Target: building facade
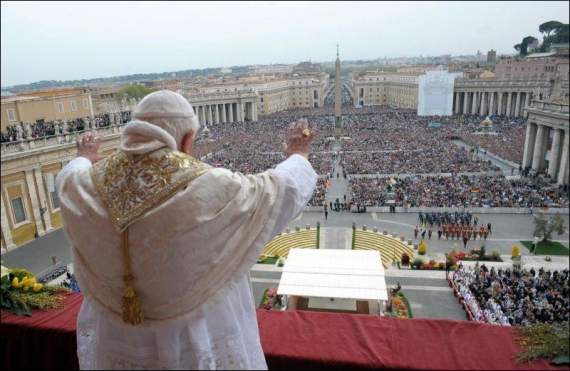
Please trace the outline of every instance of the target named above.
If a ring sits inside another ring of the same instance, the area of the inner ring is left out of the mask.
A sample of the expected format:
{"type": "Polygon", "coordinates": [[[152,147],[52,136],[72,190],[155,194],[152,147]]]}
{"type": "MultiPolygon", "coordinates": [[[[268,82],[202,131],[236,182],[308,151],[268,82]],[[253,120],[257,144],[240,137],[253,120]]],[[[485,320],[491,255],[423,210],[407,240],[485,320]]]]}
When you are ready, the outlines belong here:
{"type": "Polygon", "coordinates": [[[498,77],[526,78],[549,77],[555,77],[559,76],[563,78],[568,78],[569,70],[569,63],[568,52],[560,51],[555,52],[541,53],[532,54],[524,58],[513,57],[509,58],[503,58],[499,59],[498,63],[495,67],[495,75],[498,77]]]}
{"type": "MultiPolygon", "coordinates": [[[[1,240],[2,248],[9,250],[30,241],[35,238],[62,227],[59,199],[55,190],[55,180],[59,172],[66,163],[76,157],[76,150],[75,141],[80,134],[74,133],[65,135],[59,135],[46,139],[30,139],[18,144],[2,145],[3,152],[8,148],[17,148],[11,153],[2,153],[1,164],[1,203],[0,207],[1,217],[1,240]]],[[[99,128],[97,135],[105,135],[104,140],[101,146],[102,153],[107,154],[113,153],[120,143],[120,127],[99,128]]]]}
{"type": "Polygon", "coordinates": [[[419,73],[351,73],[349,76],[348,84],[353,92],[354,102],[355,106],[376,105],[390,105],[402,108],[411,108],[416,109],[418,105],[419,73]]]}
{"type": "Polygon", "coordinates": [[[530,105],[525,108],[525,114],[528,116],[522,167],[529,168],[540,173],[544,173],[548,175],[559,184],[569,185],[569,121],[570,117],[568,104],[552,103],[537,101],[532,101],[530,105]]]}
{"type": "Polygon", "coordinates": [[[255,114],[255,121],[259,115],[265,115],[289,109],[299,108],[322,107],[324,104],[325,92],[329,85],[329,75],[325,73],[319,73],[306,76],[280,78],[273,76],[250,76],[241,78],[236,82],[212,84],[199,88],[199,92],[203,94],[213,94],[249,91],[256,95],[255,114]]]}
{"type": "Polygon", "coordinates": [[[7,127],[23,122],[35,123],[48,121],[79,118],[93,115],[93,106],[90,92],[86,89],[75,89],[71,90],[27,93],[13,97],[1,98],[1,129],[5,131],[7,127]]]}
{"type": "MultiPolygon", "coordinates": [[[[517,117],[522,116],[524,108],[530,104],[531,100],[543,100],[550,92],[552,83],[550,78],[535,77],[522,79],[506,78],[498,78],[481,79],[483,80],[464,78],[460,79],[456,79],[454,89],[454,112],[457,114],[478,114],[484,116],[503,115],[517,117]]],[[[564,97],[555,97],[564,101],[568,99],[568,80],[561,80],[561,90],[564,97]]]]}

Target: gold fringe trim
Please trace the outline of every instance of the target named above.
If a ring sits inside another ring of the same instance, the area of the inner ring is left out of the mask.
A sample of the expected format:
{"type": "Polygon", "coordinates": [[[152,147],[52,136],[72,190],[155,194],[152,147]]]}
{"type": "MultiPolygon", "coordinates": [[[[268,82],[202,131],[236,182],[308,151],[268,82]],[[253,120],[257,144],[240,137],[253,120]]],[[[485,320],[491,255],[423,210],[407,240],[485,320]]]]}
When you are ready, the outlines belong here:
{"type": "Polygon", "coordinates": [[[122,310],[124,322],[133,326],[141,324],[144,319],[140,302],[134,290],[132,283],[132,278],[130,274],[129,263],[128,236],[128,228],[122,233],[124,268],[123,280],[125,287],[124,295],[122,299],[122,310]]]}
{"type": "Polygon", "coordinates": [[[124,295],[122,299],[122,305],[123,319],[125,323],[135,326],[141,324],[144,318],[142,311],[141,305],[139,299],[135,293],[132,284],[132,277],[129,275],[122,277],[125,284],[125,291],[124,295]]]}

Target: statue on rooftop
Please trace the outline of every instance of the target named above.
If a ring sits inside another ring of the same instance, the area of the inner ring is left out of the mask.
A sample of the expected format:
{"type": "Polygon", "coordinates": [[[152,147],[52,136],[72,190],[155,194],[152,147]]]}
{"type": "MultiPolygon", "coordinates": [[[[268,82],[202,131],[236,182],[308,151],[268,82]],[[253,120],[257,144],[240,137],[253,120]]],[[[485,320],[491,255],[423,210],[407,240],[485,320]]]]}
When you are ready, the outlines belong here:
{"type": "Polygon", "coordinates": [[[24,122],[24,132],[26,139],[31,139],[31,128],[29,122],[25,121],[27,122],[24,122]]]}
{"type": "Polygon", "coordinates": [[[16,134],[16,140],[18,141],[22,141],[23,139],[23,130],[21,125],[19,124],[15,126],[16,134]]]}

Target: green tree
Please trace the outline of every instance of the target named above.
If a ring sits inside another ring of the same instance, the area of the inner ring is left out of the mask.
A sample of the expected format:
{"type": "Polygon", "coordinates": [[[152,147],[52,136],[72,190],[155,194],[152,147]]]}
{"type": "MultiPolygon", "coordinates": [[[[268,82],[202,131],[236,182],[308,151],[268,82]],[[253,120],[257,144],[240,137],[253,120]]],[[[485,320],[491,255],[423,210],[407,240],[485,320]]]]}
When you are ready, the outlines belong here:
{"type": "Polygon", "coordinates": [[[518,44],[514,45],[515,50],[519,51],[521,56],[524,56],[528,54],[528,47],[537,40],[535,37],[531,36],[525,36],[520,44],[518,44]]]}
{"type": "Polygon", "coordinates": [[[131,85],[122,89],[118,92],[115,99],[119,102],[125,97],[130,98],[141,99],[153,91],[145,85],[131,85]]]}
{"type": "Polygon", "coordinates": [[[562,216],[557,212],[554,216],[549,219],[543,214],[535,216],[534,220],[535,228],[533,236],[537,237],[542,238],[542,242],[546,242],[551,239],[553,232],[557,232],[558,235],[565,233],[566,228],[564,220],[562,216]]]}
{"type": "Polygon", "coordinates": [[[539,26],[539,32],[544,34],[545,33],[546,33],[546,37],[549,37],[552,32],[556,31],[557,28],[563,25],[563,23],[562,22],[554,21],[549,21],[544,23],[539,26]]]}
{"type": "Polygon", "coordinates": [[[549,50],[551,43],[567,43],[569,39],[568,34],[569,25],[561,22],[555,21],[549,21],[544,23],[539,26],[539,32],[546,35],[543,36],[543,42],[540,48],[540,52],[546,52],[549,50]]]}

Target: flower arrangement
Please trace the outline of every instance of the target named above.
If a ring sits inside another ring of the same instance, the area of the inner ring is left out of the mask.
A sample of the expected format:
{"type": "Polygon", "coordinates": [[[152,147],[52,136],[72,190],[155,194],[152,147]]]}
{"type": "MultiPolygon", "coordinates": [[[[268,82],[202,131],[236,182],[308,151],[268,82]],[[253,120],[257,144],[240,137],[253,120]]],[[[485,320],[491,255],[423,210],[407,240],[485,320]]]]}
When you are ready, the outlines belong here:
{"type": "Polygon", "coordinates": [[[64,296],[56,293],[69,290],[63,286],[53,285],[45,285],[38,283],[33,273],[25,269],[17,268],[8,268],[1,266],[1,291],[0,296],[1,308],[0,313],[4,311],[20,315],[31,316],[31,310],[36,308],[44,310],[61,308],[64,296]]]}
{"type": "Polygon", "coordinates": [[[407,306],[404,300],[403,294],[399,292],[396,297],[393,292],[390,292],[390,296],[389,299],[386,303],[386,307],[387,315],[392,316],[398,318],[410,318],[410,314],[407,306]]]}
{"type": "Polygon", "coordinates": [[[484,246],[480,249],[473,249],[469,252],[461,251],[454,251],[452,248],[451,252],[445,254],[447,260],[456,262],[460,260],[469,261],[496,261],[501,262],[503,261],[500,256],[500,252],[494,251],[489,254],[484,252],[484,246]]]}
{"type": "Polygon", "coordinates": [[[262,300],[262,308],[268,310],[277,310],[281,309],[281,301],[282,295],[277,295],[277,287],[269,287],[266,291],[262,300]]]}
{"type": "Polygon", "coordinates": [[[552,261],[552,259],[550,255],[546,255],[544,258],[545,261],[550,262],[552,261]]]}

